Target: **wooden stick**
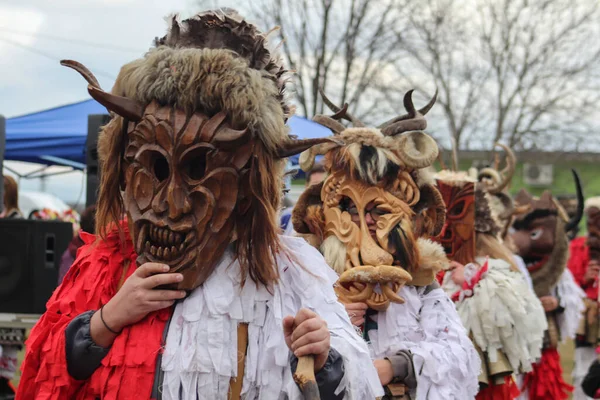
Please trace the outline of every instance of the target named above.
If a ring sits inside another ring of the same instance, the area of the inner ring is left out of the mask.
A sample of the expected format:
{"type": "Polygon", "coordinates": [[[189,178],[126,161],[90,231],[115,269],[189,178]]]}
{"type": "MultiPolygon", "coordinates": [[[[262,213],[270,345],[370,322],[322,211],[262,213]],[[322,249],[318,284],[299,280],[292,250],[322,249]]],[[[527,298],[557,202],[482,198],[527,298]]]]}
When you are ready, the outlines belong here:
{"type": "Polygon", "coordinates": [[[293,377],[295,381],[299,386],[306,400],[320,400],[320,395],[314,372],[314,356],[303,356],[299,358],[296,370],[293,377]]]}

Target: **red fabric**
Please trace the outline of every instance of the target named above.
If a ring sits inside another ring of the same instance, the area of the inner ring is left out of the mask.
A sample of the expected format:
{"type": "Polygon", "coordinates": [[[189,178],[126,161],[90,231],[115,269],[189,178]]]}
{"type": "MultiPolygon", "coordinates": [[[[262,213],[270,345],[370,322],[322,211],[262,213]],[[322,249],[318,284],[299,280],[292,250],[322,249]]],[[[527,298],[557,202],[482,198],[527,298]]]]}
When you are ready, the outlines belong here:
{"type": "Polygon", "coordinates": [[[475,285],[479,283],[483,277],[483,275],[488,271],[489,261],[487,258],[485,264],[479,269],[475,275],[470,281],[465,280],[462,285],[461,290],[454,293],[451,298],[453,302],[457,302],[460,298],[460,294],[466,292],[471,294],[464,294],[467,298],[472,296],[475,285]]]}
{"type": "Polygon", "coordinates": [[[101,365],[87,381],[78,381],[71,378],[67,371],[65,349],[65,328],[74,317],[88,310],[97,310],[115,294],[123,272],[124,259],[130,261],[127,277],[135,271],[135,255],[128,231],[127,224],[122,222],[126,241],[114,230],[105,241],[97,241],[93,235],[82,233],[85,245],[80,248],[76,261],[50,299],[47,304],[47,310],[33,329],[26,343],[26,357],[22,367],[22,375],[16,396],[17,400],[101,399],[105,400],[128,399],[150,399],[157,357],[161,347],[161,337],[172,309],[166,309],[152,313],[136,324],[125,328],[115,341],[101,365]]]}
{"type": "Polygon", "coordinates": [[[588,298],[593,299],[598,299],[599,290],[598,287],[598,282],[592,283],[592,284],[584,282],[583,279],[585,273],[589,262],[589,252],[587,244],[586,246],[587,237],[578,237],[570,242],[570,250],[569,248],[570,256],[568,262],[568,267],[574,277],[574,278],[581,288],[585,291],[588,298]]]}
{"type": "Polygon", "coordinates": [[[479,391],[476,397],[476,400],[512,400],[517,398],[521,394],[513,378],[509,374],[509,376],[504,377],[504,384],[498,385],[491,385],[479,391]]]}
{"type": "Polygon", "coordinates": [[[443,284],[443,280],[446,272],[445,270],[442,270],[437,273],[436,278],[439,284],[441,285],[443,284]]]}
{"type": "Polygon", "coordinates": [[[560,357],[557,349],[547,349],[542,351],[542,357],[539,363],[533,364],[533,371],[525,375],[523,391],[526,387],[528,391],[529,400],[566,400],[573,391],[574,387],[566,383],[563,379],[563,372],[560,363],[560,357]]]}

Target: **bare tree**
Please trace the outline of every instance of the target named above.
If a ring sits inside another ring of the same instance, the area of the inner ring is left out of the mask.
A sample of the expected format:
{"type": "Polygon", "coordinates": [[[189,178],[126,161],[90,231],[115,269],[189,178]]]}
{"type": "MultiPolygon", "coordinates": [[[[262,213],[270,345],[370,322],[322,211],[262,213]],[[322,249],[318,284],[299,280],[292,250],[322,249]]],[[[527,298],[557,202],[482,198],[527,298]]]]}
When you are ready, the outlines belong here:
{"type": "Polygon", "coordinates": [[[492,70],[492,79],[489,90],[495,112],[493,138],[494,142],[504,138],[511,146],[526,148],[546,147],[553,142],[561,148],[565,141],[571,141],[578,138],[572,133],[585,133],[585,118],[598,109],[600,105],[597,89],[592,90],[592,73],[599,67],[600,43],[597,39],[599,34],[600,7],[598,1],[540,0],[482,0],[479,8],[481,36],[485,57],[492,70]]]}
{"type": "Polygon", "coordinates": [[[600,108],[598,64],[600,54],[599,27],[600,13],[598,0],[426,0],[411,9],[408,26],[396,32],[402,39],[402,47],[410,56],[409,64],[404,58],[396,68],[407,77],[425,74],[435,81],[440,91],[439,99],[449,132],[462,148],[472,145],[490,148],[493,142],[502,140],[515,148],[576,149],[582,138],[592,133],[595,128],[591,117],[600,108]]]}
{"type": "Polygon", "coordinates": [[[468,147],[474,133],[487,122],[481,115],[478,106],[483,95],[483,88],[490,75],[490,68],[482,62],[476,44],[471,40],[472,32],[469,28],[469,17],[463,8],[455,7],[455,0],[431,0],[415,4],[409,9],[408,25],[396,27],[396,35],[406,56],[401,58],[396,67],[399,74],[410,82],[410,86],[429,93],[433,91],[433,85],[438,91],[437,109],[442,119],[450,137],[454,139],[459,147],[468,147]]]}
{"type": "MultiPolygon", "coordinates": [[[[409,0],[254,0],[242,4],[265,31],[278,25],[282,52],[288,64],[293,71],[294,94],[300,113],[310,117],[323,111],[323,104],[318,93],[320,86],[338,104],[349,103],[350,107],[359,118],[373,122],[393,113],[387,102],[387,93],[397,87],[398,82],[391,64],[397,59],[399,52],[398,39],[391,28],[405,20],[404,4],[409,0]]],[[[218,1],[199,1],[204,5],[225,5],[218,1]]]]}

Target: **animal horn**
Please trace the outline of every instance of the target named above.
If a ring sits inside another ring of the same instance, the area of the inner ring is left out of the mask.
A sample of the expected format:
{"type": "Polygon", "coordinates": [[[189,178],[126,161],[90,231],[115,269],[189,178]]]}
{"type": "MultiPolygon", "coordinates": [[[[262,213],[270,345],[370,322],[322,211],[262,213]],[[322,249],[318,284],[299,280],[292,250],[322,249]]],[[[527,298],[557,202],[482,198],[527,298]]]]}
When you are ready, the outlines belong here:
{"type": "Polygon", "coordinates": [[[313,117],[313,121],[328,128],[336,135],[340,134],[340,133],[345,130],[345,126],[335,119],[331,117],[324,115],[320,114],[313,117]]]}
{"type": "Polygon", "coordinates": [[[88,83],[96,88],[101,89],[101,87],[95,76],[93,74],[89,69],[82,64],[76,61],[72,60],[61,60],[60,63],[63,66],[73,69],[81,74],[88,83]]]}
{"type": "Polygon", "coordinates": [[[403,103],[407,113],[398,117],[396,117],[380,125],[379,128],[385,136],[394,136],[409,131],[425,130],[427,126],[427,122],[423,116],[433,107],[437,98],[437,90],[431,101],[423,108],[417,111],[412,100],[412,95],[415,90],[410,90],[404,95],[403,103]]]}
{"type": "Polygon", "coordinates": [[[127,120],[136,122],[142,119],[144,108],[140,103],[128,98],[119,96],[106,92],[99,88],[93,87],[92,85],[88,85],[88,91],[91,97],[111,111],[127,119],[127,120]]]}
{"type": "Polygon", "coordinates": [[[499,193],[506,188],[511,181],[515,171],[516,165],[516,158],[514,154],[509,147],[505,145],[500,143],[496,143],[495,146],[501,147],[505,151],[506,155],[506,166],[500,174],[500,181],[492,186],[488,187],[487,191],[491,194],[495,194],[499,193]]]}
{"type": "Polygon", "coordinates": [[[307,150],[316,145],[333,142],[339,145],[341,142],[338,140],[331,137],[327,137],[325,138],[319,138],[299,140],[291,140],[286,143],[278,150],[277,155],[278,158],[286,158],[303,152],[307,150]]]}
{"type": "Polygon", "coordinates": [[[112,94],[103,90],[94,75],[82,64],[76,61],[70,60],[61,60],[60,64],[75,70],[88,82],[88,91],[91,97],[107,108],[109,113],[113,112],[131,121],[137,122],[142,119],[144,107],[135,101],[130,99],[112,94]]]}
{"type": "Polygon", "coordinates": [[[347,111],[348,104],[344,104],[344,107],[339,107],[334,104],[325,94],[322,88],[319,88],[319,92],[325,104],[329,109],[335,113],[332,117],[337,120],[343,118],[351,122],[356,127],[364,127],[365,125],[359,120],[347,111]]]}
{"type": "Polygon", "coordinates": [[[577,211],[575,215],[568,222],[565,226],[565,231],[567,232],[573,230],[580,222],[583,216],[584,210],[584,197],[580,179],[575,169],[571,169],[575,181],[577,197],[577,211]]]}

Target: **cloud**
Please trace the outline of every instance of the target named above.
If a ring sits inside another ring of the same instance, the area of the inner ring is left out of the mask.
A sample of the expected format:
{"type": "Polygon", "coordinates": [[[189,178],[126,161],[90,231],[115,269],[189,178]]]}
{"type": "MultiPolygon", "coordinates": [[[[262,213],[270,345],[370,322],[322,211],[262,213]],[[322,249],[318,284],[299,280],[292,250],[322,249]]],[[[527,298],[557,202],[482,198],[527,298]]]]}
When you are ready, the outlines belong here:
{"type": "Polygon", "coordinates": [[[25,7],[20,0],[5,0],[0,6],[0,96],[0,114],[9,117],[37,111],[88,98],[84,83],[76,73],[59,65],[58,59],[69,58],[82,62],[98,75],[99,82],[105,87],[110,88],[122,65],[142,55],[152,44],[153,38],[164,34],[166,30],[165,16],[174,12],[189,14],[190,0],[172,0],[168,2],[153,0],[54,0],[50,2],[43,0],[30,0],[25,7]],[[71,43],[56,38],[72,39],[71,43]]]}

